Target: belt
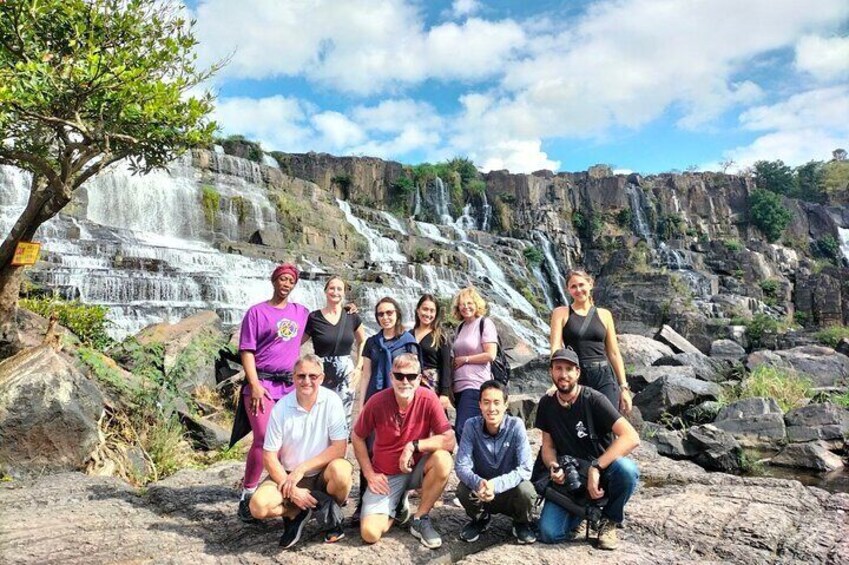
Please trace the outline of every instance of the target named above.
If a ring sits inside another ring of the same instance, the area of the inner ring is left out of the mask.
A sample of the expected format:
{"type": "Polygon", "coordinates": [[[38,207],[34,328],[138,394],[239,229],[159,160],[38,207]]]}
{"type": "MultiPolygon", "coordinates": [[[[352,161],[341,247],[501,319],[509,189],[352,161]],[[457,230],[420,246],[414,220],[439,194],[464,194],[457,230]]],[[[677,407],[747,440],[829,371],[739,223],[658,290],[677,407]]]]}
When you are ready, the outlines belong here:
{"type": "Polygon", "coordinates": [[[609,365],[609,362],[606,360],[601,360],[597,361],[591,361],[579,363],[581,368],[591,368],[604,367],[609,365]]]}
{"type": "Polygon", "coordinates": [[[282,382],[289,385],[293,384],[293,372],[285,372],[273,373],[261,371],[257,371],[258,378],[275,382],[282,382]]]}

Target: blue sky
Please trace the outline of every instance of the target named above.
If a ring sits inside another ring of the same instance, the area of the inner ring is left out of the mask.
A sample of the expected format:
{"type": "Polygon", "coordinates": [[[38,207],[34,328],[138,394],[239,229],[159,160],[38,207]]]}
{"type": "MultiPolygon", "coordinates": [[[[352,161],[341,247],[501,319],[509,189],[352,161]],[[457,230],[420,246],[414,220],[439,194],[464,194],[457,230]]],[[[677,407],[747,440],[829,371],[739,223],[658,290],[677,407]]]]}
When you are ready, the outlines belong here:
{"type": "Polygon", "coordinates": [[[735,161],[732,170],[748,166],[758,159],[781,159],[794,166],[812,159],[828,159],[835,147],[849,148],[849,3],[844,0],[654,0],[535,1],[479,0],[195,0],[185,2],[195,19],[200,62],[207,64],[232,54],[230,62],[208,86],[218,94],[216,117],[225,135],[237,133],[261,141],[266,151],[322,151],[338,155],[369,155],[413,164],[467,155],[484,171],[506,168],[514,172],[583,170],[594,163],[608,163],[616,169],[653,173],[692,167],[717,170],[722,162],[735,161]]]}

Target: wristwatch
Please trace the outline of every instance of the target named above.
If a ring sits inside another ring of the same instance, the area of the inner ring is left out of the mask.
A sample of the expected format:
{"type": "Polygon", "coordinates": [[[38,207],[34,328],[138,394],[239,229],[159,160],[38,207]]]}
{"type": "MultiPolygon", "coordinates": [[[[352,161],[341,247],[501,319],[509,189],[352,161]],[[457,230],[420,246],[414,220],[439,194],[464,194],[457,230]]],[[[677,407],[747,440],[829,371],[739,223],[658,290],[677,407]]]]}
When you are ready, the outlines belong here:
{"type": "Polygon", "coordinates": [[[590,468],[591,467],[597,468],[601,473],[603,471],[602,467],[601,467],[598,459],[593,459],[590,464],[590,468]]]}
{"type": "Polygon", "coordinates": [[[414,453],[419,453],[419,440],[417,439],[412,441],[413,449],[414,449],[414,453]]]}

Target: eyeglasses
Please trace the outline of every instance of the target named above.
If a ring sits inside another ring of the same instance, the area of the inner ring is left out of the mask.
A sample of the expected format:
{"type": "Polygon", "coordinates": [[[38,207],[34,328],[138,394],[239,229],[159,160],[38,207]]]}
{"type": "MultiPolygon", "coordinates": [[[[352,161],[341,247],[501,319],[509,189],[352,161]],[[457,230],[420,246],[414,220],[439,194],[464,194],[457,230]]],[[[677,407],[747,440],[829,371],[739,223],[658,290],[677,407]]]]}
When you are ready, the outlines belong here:
{"type": "Polygon", "coordinates": [[[295,375],[295,379],[302,381],[306,381],[308,379],[313,382],[317,381],[322,375],[320,374],[314,374],[300,373],[295,375]]]}
{"type": "Polygon", "coordinates": [[[376,313],[377,318],[387,317],[395,314],[397,312],[394,310],[387,310],[385,311],[381,311],[376,313]]]}
{"type": "Polygon", "coordinates": [[[411,373],[393,372],[394,378],[400,382],[406,380],[409,382],[412,382],[420,376],[419,373],[411,373]]]}

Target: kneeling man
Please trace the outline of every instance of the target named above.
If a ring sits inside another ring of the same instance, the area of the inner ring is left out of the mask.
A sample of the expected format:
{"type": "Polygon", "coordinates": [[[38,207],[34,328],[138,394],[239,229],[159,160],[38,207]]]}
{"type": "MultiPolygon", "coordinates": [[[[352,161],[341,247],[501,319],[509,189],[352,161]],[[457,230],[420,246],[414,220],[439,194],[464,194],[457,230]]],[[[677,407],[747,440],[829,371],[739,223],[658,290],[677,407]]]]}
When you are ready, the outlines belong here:
{"type": "Polygon", "coordinates": [[[479,404],[482,416],[471,418],[465,422],[454,470],[461,481],[457,488],[457,496],[472,521],[463,529],[460,538],[468,542],[474,542],[489,525],[491,514],[505,514],[513,519],[513,534],[521,545],[533,543],[537,540],[531,525],[537,495],[531,481],[531,450],[523,420],[517,417],[505,416],[507,405],[507,387],[494,379],[481,384],[479,404]]]}
{"type": "Polygon", "coordinates": [[[427,547],[433,549],[440,547],[442,540],[432,524],[428,513],[442,493],[447,482],[453,463],[450,453],[455,446],[455,437],[436,394],[425,387],[420,387],[422,376],[417,354],[402,354],[394,360],[392,368],[392,387],[381,391],[370,398],[360,414],[352,435],[354,451],[369,486],[364,494],[361,515],[361,537],[367,543],[375,543],[387,532],[393,523],[405,524],[410,518],[407,490],[422,488],[421,499],[410,526],[411,533],[427,547]],[[369,458],[365,439],[374,434],[373,459],[369,458]]]}
{"type": "MultiPolygon", "coordinates": [[[[321,385],[324,377],[322,360],[310,353],[297,360],[293,371],[295,391],[277,402],[271,412],[263,448],[263,462],[269,476],[249,501],[251,513],[257,519],[284,517],[285,530],[279,544],[285,548],[291,547],[299,541],[304,527],[318,502],[310,491],[324,492],[329,495],[335,504],[343,504],[351,490],[353,467],[345,458],[348,433],[343,403],[337,394],[321,385]]],[[[345,537],[340,524],[325,533],[325,542],[333,542],[345,537]]]]}
{"type": "MultiPolygon", "coordinates": [[[[566,470],[558,462],[565,454],[582,462],[580,475],[586,468],[586,490],[590,499],[596,500],[606,496],[608,500],[603,510],[599,527],[598,548],[612,550],[618,546],[616,527],[623,522],[625,505],[635,490],[638,478],[637,465],[626,456],[640,443],[639,436],[631,425],[601,393],[578,384],[580,373],[578,354],[570,348],[557,350],[550,358],[550,375],[556,390],[555,395],[543,397],[539,404],[535,426],[542,431],[542,460],[549,472],[551,480],[560,485],[566,483],[566,470]]],[[[565,507],[546,499],[539,521],[540,540],[545,543],[555,543],[569,539],[570,532],[580,523],[581,517],[571,514],[565,507]]]]}

